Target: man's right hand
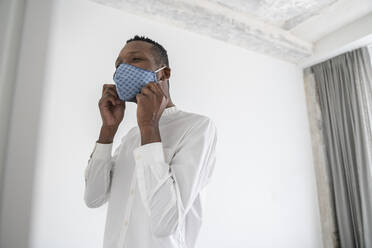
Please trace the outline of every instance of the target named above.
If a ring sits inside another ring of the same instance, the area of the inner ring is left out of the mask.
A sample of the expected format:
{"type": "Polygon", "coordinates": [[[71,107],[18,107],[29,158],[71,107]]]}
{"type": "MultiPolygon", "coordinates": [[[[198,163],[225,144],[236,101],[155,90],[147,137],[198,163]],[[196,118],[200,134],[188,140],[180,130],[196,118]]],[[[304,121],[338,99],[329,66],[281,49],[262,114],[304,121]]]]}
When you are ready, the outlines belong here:
{"type": "Polygon", "coordinates": [[[102,91],[102,96],[98,103],[102,120],[102,125],[99,140],[96,142],[101,143],[112,143],[113,139],[120,124],[124,117],[125,107],[125,101],[123,101],[118,97],[115,84],[104,84],[102,91]]]}

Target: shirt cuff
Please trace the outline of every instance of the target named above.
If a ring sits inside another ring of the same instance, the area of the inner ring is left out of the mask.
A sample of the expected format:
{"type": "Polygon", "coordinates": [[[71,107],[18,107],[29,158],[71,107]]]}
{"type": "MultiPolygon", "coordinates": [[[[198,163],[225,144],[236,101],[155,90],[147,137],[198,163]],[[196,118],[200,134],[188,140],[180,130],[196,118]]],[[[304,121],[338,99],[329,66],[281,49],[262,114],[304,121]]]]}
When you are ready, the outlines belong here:
{"type": "Polygon", "coordinates": [[[112,149],[113,143],[105,144],[96,142],[94,149],[91,155],[91,158],[109,159],[111,158],[112,149]]]}

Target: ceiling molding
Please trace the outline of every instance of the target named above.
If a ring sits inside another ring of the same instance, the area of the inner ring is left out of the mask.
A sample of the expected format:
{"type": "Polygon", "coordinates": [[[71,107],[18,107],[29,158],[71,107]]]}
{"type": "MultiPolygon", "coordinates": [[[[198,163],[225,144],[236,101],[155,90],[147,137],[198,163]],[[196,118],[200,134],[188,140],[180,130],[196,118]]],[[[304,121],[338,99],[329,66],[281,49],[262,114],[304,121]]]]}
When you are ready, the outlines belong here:
{"type": "Polygon", "coordinates": [[[199,34],[204,35],[248,49],[270,55],[293,63],[297,63],[312,55],[313,47],[311,43],[302,40],[293,35],[289,31],[268,23],[254,16],[244,13],[239,12],[210,0],[132,0],[89,0],[91,1],[152,19],[160,22],[164,22],[199,34]]]}
{"type": "Polygon", "coordinates": [[[314,16],[320,14],[321,11],[327,7],[328,7],[340,0],[290,0],[292,1],[284,0],[228,0],[230,1],[222,0],[206,0],[212,2],[213,2],[231,9],[237,12],[253,15],[263,21],[270,23],[270,24],[284,29],[285,30],[289,30],[293,28],[314,16]]]}
{"type": "Polygon", "coordinates": [[[310,57],[299,63],[298,65],[303,68],[308,67],[313,65],[324,61],[330,58],[354,49],[372,44],[372,32],[370,27],[372,27],[372,13],[367,15],[360,18],[325,36],[314,44],[314,54],[310,57]]]}

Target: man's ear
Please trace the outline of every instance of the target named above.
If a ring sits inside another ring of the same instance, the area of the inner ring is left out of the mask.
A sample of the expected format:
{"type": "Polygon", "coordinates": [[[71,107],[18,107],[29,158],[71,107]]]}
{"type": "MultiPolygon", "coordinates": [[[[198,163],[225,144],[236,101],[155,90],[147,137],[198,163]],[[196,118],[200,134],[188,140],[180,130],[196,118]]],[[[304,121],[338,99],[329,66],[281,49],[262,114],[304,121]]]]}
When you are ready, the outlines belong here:
{"type": "Polygon", "coordinates": [[[161,80],[165,81],[169,79],[171,75],[171,69],[168,67],[167,67],[163,69],[163,74],[162,72],[161,80]]]}

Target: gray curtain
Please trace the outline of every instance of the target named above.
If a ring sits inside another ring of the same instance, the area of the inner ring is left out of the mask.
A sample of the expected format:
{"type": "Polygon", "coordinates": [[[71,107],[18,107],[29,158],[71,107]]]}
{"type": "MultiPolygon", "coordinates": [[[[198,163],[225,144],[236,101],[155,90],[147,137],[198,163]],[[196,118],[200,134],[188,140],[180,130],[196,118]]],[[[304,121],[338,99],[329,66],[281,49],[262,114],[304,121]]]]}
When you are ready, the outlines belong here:
{"type": "Polygon", "coordinates": [[[372,178],[371,174],[372,154],[371,116],[372,88],[372,69],[370,57],[367,48],[363,47],[343,54],[311,67],[316,82],[316,86],[323,122],[323,133],[326,150],[327,168],[332,196],[332,200],[338,233],[338,242],[342,248],[367,247],[372,247],[372,178]]]}

